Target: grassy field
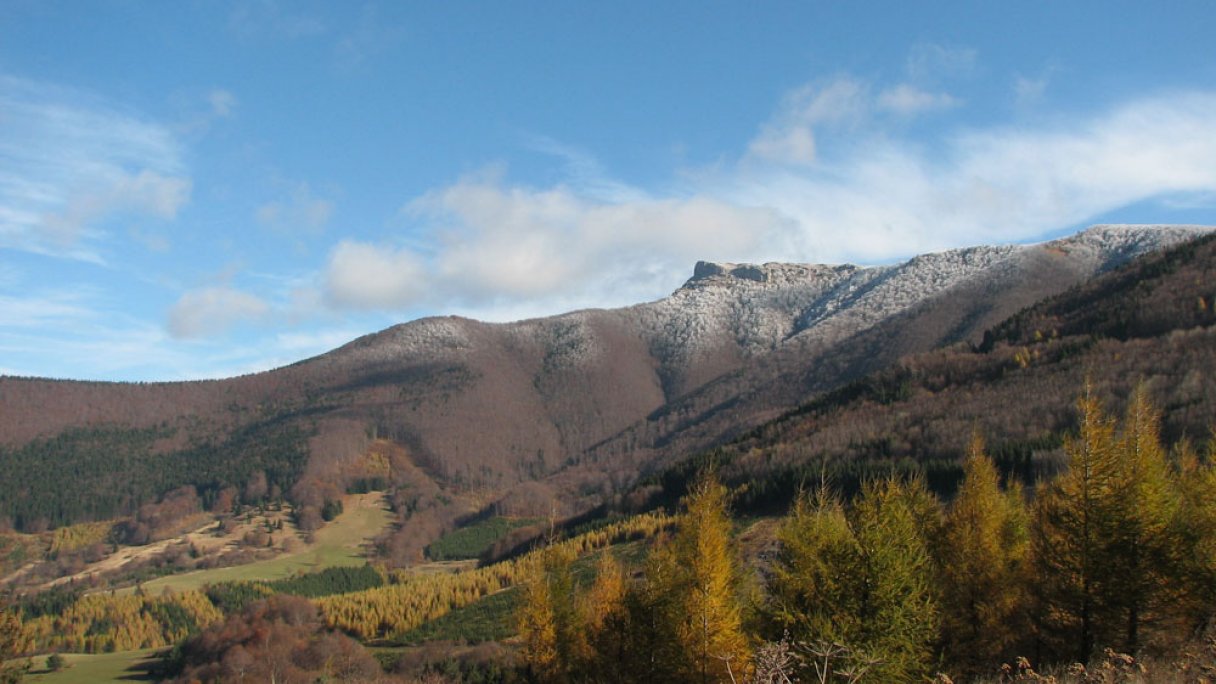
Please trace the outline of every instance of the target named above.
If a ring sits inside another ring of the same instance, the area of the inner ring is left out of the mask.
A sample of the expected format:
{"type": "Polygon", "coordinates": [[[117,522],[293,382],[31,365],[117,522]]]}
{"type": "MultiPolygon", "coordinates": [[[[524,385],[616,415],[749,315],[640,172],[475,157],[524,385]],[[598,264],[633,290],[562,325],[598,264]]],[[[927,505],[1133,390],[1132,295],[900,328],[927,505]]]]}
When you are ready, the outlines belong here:
{"type": "Polygon", "coordinates": [[[286,578],[300,572],[312,572],[329,567],[362,565],[366,561],[363,546],[377,535],[391,520],[390,514],[384,506],[381,494],[349,495],[344,501],[344,512],[315,533],[315,542],[298,552],[282,555],[275,558],[242,565],[204,570],[162,577],[143,584],[144,591],[156,595],[168,587],[175,591],[201,588],[205,584],[243,580],[272,580],[286,578]]]}
{"type": "Polygon", "coordinates": [[[58,672],[48,672],[45,668],[45,656],[34,659],[35,667],[23,681],[44,684],[91,684],[97,682],[149,681],[144,676],[140,665],[154,656],[156,649],[100,654],[63,654],[68,667],[58,672]]]}

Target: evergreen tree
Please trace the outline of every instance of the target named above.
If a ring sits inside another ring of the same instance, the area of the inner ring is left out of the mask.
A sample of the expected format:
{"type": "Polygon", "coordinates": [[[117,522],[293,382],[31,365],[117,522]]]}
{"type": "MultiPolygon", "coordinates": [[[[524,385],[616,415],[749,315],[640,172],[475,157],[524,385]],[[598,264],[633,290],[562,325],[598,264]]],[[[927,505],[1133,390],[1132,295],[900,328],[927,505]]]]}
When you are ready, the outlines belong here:
{"type": "Polygon", "coordinates": [[[1028,528],[1020,488],[1015,487],[1008,495],[1001,492],[997,469],[985,452],[983,439],[977,432],[972,439],[964,465],[964,477],[957,496],[947,512],[939,547],[940,586],[942,593],[942,641],[947,661],[964,674],[978,674],[995,660],[1002,663],[1017,655],[1017,642],[1025,633],[1028,528]]]}
{"type": "Polygon", "coordinates": [[[940,616],[934,582],[935,570],[924,533],[926,526],[926,502],[932,500],[921,479],[914,479],[908,483],[893,478],[865,484],[854,511],[854,524],[861,553],[862,601],[862,642],[864,651],[877,660],[866,681],[887,682],[920,680],[932,674],[933,642],[937,638],[940,616]]]}
{"type": "Polygon", "coordinates": [[[677,629],[682,619],[680,600],[683,577],[670,544],[661,543],[647,556],[643,582],[628,588],[625,595],[625,611],[627,623],[625,635],[627,659],[619,664],[620,682],[681,682],[690,668],[686,664],[686,655],[677,636],[677,629]]]}
{"type": "Polygon", "coordinates": [[[780,550],[770,586],[774,617],[780,627],[796,641],[808,642],[851,643],[858,641],[861,630],[860,583],[856,572],[861,566],[861,550],[840,501],[823,487],[812,497],[801,496],[779,531],[780,550]]]}
{"type": "Polygon", "coordinates": [[[775,618],[794,640],[817,652],[802,672],[809,677],[829,677],[842,667],[869,682],[913,681],[929,674],[940,615],[934,590],[934,567],[923,530],[935,524],[928,503],[937,506],[918,479],[906,484],[894,479],[866,483],[850,517],[838,500],[821,489],[812,500],[801,499],[780,532],[782,548],[774,573],[772,592],[775,618]],[[827,662],[831,657],[844,662],[827,662]]]}

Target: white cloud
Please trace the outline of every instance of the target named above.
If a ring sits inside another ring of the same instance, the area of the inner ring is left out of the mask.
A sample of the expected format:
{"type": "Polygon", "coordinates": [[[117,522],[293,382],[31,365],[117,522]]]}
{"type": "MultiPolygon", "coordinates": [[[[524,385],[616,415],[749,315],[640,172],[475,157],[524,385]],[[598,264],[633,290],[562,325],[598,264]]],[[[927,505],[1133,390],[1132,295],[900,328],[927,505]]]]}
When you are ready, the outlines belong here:
{"type": "Polygon", "coordinates": [[[798,88],[785,96],[775,116],[762,127],[757,137],[750,142],[747,155],[749,159],[797,165],[811,165],[816,159],[815,127],[819,125],[836,126],[856,124],[866,117],[870,109],[866,85],[849,77],[839,77],[820,87],[809,85],[798,88]]]}
{"type": "Polygon", "coordinates": [[[589,192],[559,184],[543,189],[511,185],[499,173],[469,177],[410,201],[404,209],[412,241],[403,246],[344,241],[332,251],[321,284],[322,300],[335,310],[432,310],[500,320],[518,315],[537,315],[590,306],[617,306],[662,296],[689,274],[697,259],[736,261],[885,262],[923,252],[977,244],[1040,239],[1118,208],[1148,199],[1204,198],[1216,184],[1216,93],[1175,93],[1129,103],[1049,129],[1006,127],[972,128],[943,135],[935,141],[902,139],[876,115],[883,104],[865,84],[841,78],[826,86],[792,92],[757,140],[785,125],[787,132],[821,122],[822,129],[850,140],[815,156],[812,165],[792,164],[789,155],[759,155],[755,140],[741,163],[698,175],[677,193],[657,197],[598,176],[589,192]],[[594,189],[614,187],[610,198],[594,189]]]}
{"type": "Polygon", "coordinates": [[[958,99],[948,94],[927,92],[909,84],[902,84],[882,91],[877,98],[877,106],[881,109],[900,115],[911,115],[925,112],[952,108],[959,105],[958,99]]]}
{"type": "Polygon", "coordinates": [[[167,127],[140,119],[84,93],[0,75],[0,175],[0,245],[34,252],[100,260],[88,249],[75,244],[83,239],[97,236],[108,218],[122,215],[171,220],[190,198],[191,182],[184,172],[178,143],[167,127]]]}
{"type": "Polygon", "coordinates": [[[256,209],[255,216],[258,222],[268,227],[281,231],[294,233],[303,232],[315,234],[321,232],[328,223],[332,215],[334,207],[333,202],[313,196],[307,183],[301,183],[292,190],[289,197],[283,200],[269,202],[256,209]]]}
{"type": "Polygon", "coordinates": [[[270,312],[270,306],[257,296],[225,286],[214,286],[186,292],[169,311],[167,329],[172,336],[179,339],[201,338],[224,332],[240,322],[260,320],[270,312]]]}
{"type": "Polygon", "coordinates": [[[588,198],[562,186],[542,190],[504,186],[497,178],[470,178],[412,201],[404,213],[429,231],[427,240],[410,250],[349,242],[340,243],[331,255],[324,279],[326,301],[338,308],[396,310],[420,305],[499,318],[504,311],[550,311],[590,305],[621,305],[651,297],[674,284],[671,277],[689,274],[695,260],[781,255],[789,227],[770,211],[730,205],[704,196],[612,202],[588,198]]]}
{"type": "Polygon", "coordinates": [[[797,221],[804,246],[799,256],[811,259],[881,261],[925,251],[981,243],[1027,240],[1077,225],[1103,213],[1144,200],[1199,192],[1216,186],[1216,121],[1209,115],[1216,103],[1214,93],[1173,93],[1123,104],[1101,115],[1075,118],[1071,123],[1046,130],[999,127],[955,133],[933,145],[910,144],[876,132],[832,160],[819,160],[816,174],[783,168],[755,171],[725,180],[725,191],[738,201],[772,208],[797,221]]]}
{"type": "Polygon", "coordinates": [[[332,306],[354,309],[401,309],[415,304],[425,292],[426,274],[421,260],[410,251],[378,246],[350,240],[342,240],[332,252],[322,280],[326,299],[332,306]]]}

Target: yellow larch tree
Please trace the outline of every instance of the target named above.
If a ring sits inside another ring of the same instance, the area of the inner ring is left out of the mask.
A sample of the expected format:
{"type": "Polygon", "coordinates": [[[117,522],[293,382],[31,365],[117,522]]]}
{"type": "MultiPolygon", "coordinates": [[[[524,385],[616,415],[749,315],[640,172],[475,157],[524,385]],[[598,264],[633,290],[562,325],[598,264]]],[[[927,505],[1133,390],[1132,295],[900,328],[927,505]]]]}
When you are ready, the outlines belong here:
{"type": "Polygon", "coordinates": [[[625,602],[627,588],[626,577],[623,569],[610,550],[604,550],[601,555],[597,567],[596,579],[581,600],[580,610],[589,651],[587,655],[589,679],[595,680],[598,675],[614,672],[627,655],[627,632],[629,628],[625,602]]]}
{"type": "Polygon", "coordinates": [[[1118,445],[1119,476],[1114,493],[1114,518],[1111,528],[1109,561],[1112,577],[1111,602],[1119,612],[1123,635],[1116,646],[1127,653],[1137,654],[1148,636],[1177,635],[1180,631],[1170,616],[1178,614],[1173,608],[1179,597],[1180,540],[1174,524],[1178,511],[1179,491],[1160,441],[1160,416],[1148,398],[1146,388],[1141,384],[1131,396],[1118,445]]]}
{"type": "Polygon", "coordinates": [[[535,560],[531,575],[521,584],[516,617],[518,632],[522,642],[520,657],[527,671],[538,681],[556,681],[559,671],[557,644],[557,627],[552,594],[540,559],[535,560]]]}
{"type": "Polygon", "coordinates": [[[1211,607],[1216,604],[1216,467],[1212,467],[1216,454],[1216,439],[1210,444],[1206,459],[1201,459],[1188,442],[1182,442],[1178,448],[1180,501],[1174,521],[1174,533],[1179,542],[1180,613],[1186,621],[1186,631],[1202,632],[1212,620],[1211,607]]]}
{"type": "Polygon", "coordinates": [[[1016,653],[1018,640],[1026,633],[1028,522],[1019,487],[1012,487],[1008,494],[1002,492],[996,467],[986,453],[983,437],[977,431],[972,438],[964,464],[964,477],[956,497],[947,511],[938,547],[942,611],[942,641],[947,662],[965,674],[977,674],[992,663],[1010,660],[1016,653]]]}
{"type": "Polygon", "coordinates": [[[729,492],[710,471],[700,477],[686,499],[686,508],[673,541],[673,551],[681,577],[678,601],[684,619],[677,624],[677,637],[686,655],[692,681],[704,683],[744,680],[750,668],[750,643],[743,629],[742,611],[738,594],[740,578],[739,560],[732,536],[728,505],[729,492]]]}
{"type": "Polygon", "coordinates": [[[1037,497],[1032,538],[1032,553],[1040,611],[1038,615],[1040,636],[1062,656],[1087,663],[1098,643],[1113,643],[1115,607],[1111,602],[1113,584],[1111,554],[1121,471],[1114,422],[1103,413],[1100,403],[1088,388],[1079,403],[1080,433],[1065,440],[1064,450],[1068,457],[1068,468],[1037,497]]]}

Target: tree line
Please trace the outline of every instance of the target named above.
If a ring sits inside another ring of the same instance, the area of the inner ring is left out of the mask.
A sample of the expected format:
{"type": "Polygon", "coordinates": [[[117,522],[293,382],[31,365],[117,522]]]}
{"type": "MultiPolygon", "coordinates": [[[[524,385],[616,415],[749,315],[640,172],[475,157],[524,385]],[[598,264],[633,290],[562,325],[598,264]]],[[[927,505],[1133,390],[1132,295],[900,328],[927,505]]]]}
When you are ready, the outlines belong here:
{"type": "Polygon", "coordinates": [[[700,478],[689,492],[675,534],[651,551],[638,578],[632,579],[605,553],[595,581],[581,592],[571,578],[571,553],[555,547],[530,563],[516,617],[521,639],[520,665],[527,678],[536,682],[595,681],[746,682],[816,681],[885,682],[924,681],[939,673],[962,678],[999,675],[1002,663],[1086,664],[1107,649],[1128,657],[1174,657],[1210,623],[1216,603],[1216,468],[1184,441],[1168,455],[1160,441],[1160,416],[1141,387],[1132,395],[1122,422],[1112,419],[1089,392],[1078,401],[1080,431],[1064,441],[1067,469],[1028,493],[1016,479],[1005,486],[979,435],[972,437],[956,497],[944,504],[917,475],[867,479],[851,501],[839,496],[827,482],[802,495],[781,522],[773,555],[746,568],[741,562],[728,511],[730,492],[712,476],[700,478]]]}

